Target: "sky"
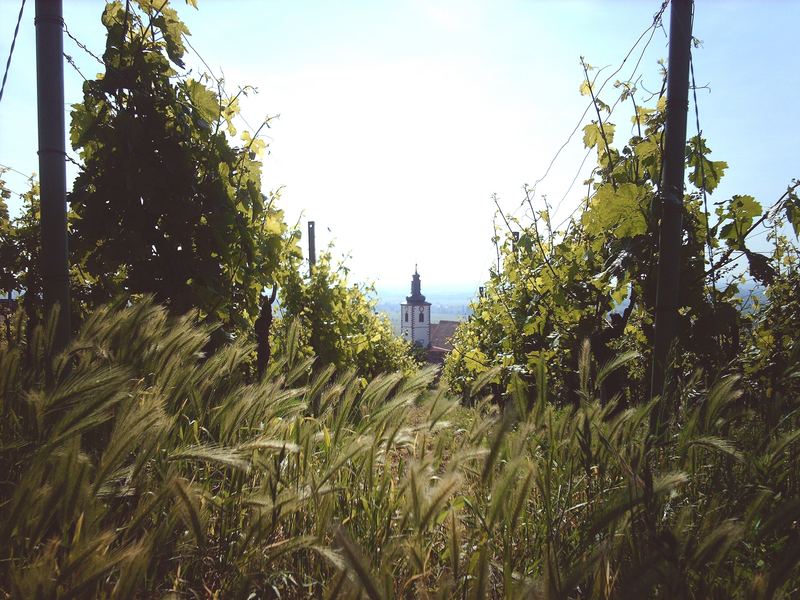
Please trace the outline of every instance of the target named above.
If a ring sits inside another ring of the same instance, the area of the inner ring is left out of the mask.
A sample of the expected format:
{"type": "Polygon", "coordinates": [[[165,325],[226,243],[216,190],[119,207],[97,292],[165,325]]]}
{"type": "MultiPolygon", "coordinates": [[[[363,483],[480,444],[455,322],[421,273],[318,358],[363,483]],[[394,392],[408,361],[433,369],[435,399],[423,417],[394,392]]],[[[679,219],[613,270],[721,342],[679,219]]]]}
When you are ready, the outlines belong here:
{"type": "MultiPolygon", "coordinates": [[[[374,282],[382,290],[406,288],[418,263],[424,290],[478,289],[496,258],[492,244],[497,200],[504,212],[524,219],[523,186],[539,180],[586,110],[588,101],[578,90],[584,77],[579,57],[603,70],[601,79],[615,70],[659,9],[661,0],[382,0],[292,1],[198,0],[198,10],[172,0],[191,32],[191,44],[231,92],[247,84],[259,90],[242,102],[244,119],[255,128],[266,116],[276,116],[266,134],[270,149],[264,163],[263,191],[282,189],[281,204],[291,224],[315,220],[318,250],[333,242],[335,256],[345,256],[352,281],[374,282]]],[[[796,41],[800,2],[698,0],[693,34],[703,42],[693,53],[701,127],[716,160],[727,160],[730,169],[710,200],[719,202],[735,194],[751,194],[766,206],[778,198],[793,177],[800,177],[797,144],[799,114],[796,41]]],[[[37,171],[36,136],[34,0],[28,0],[0,109],[0,163],[28,175],[37,171]]],[[[544,195],[555,209],[555,223],[569,216],[586,192],[581,183],[592,169],[592,156],[581,169],[585,153],[580,133],[573,135],[532,198],[537,210],[544,208],[544,195]]],[[[99,56],[103,52],[102,0],[64,0],[64,19],[71,33],[99,56]]],[[[667,59],[667,17],[663,29],[656,30],[635,74],[641,94],[660,89],[659,59],[667,59]]],[[[4,66],[21,2],[0,0],[0,60],[4,66]]],[[[65,36],[64,49],[88,78],[101,66],[65,36]]],[[[81,98],[81,77],[65,64],[65,111],[81,98]]],[[[619,141],[631,134],[630,113],[623,107],[612,115],[619,141]]],[[[645,43],[639,45],[615,79],[628,79],[645,43]]],[[[12,171],[4,176],[13,191],[25,191],[25,177],[12,171]]],[[[186,64],[196,73],[206,69],[190,50],[186,64]]],[[[611,83],[600,96],[611,105],[616,98],[611,83]]],[[[689,136],[697,131],[691,106],[689,136]]],[[[12,198],[12,213],[20,203],[12,198]]]]}

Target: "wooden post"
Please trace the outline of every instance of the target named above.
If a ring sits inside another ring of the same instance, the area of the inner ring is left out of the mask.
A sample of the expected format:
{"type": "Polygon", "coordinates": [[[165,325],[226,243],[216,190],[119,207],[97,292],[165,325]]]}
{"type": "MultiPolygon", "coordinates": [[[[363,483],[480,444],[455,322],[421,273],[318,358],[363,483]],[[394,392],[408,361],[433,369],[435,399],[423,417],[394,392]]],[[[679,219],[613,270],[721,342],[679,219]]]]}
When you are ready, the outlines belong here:
{"type": "Polygon", "coordinates": [[[308,238],[309,254],[308,258],[309,262],[309,267],[310,269],[315,265],[316,261],[315,236],[315,221],[308,221],[308,238]]]}
{"type": "Polygon", "coordinates": [[[66,348],[70,335],[70,307],[66,207],[65,112],[63,74],[63,35],[62,0],[36,0],[35,11],[39,158],[41,213],[41,263],[45,316],[58,305],[59,310],[54,339],[54,353],[66,348]]]}
{"type": "MultiPolygon", "coordinates": [[[[659,192],[661,209],[653,358],[651,377],[651,397],[663,395],[669,349],[674,339],[677,323],[682,232],[682,222],[687,114],[692,11],[692,0],[671,0],[665,136],[661,186],[659,192]]],[[[660,402],[652,414],[651,431],[656,432],[660,430],[665,411],[664,403],[660,402]]]]}

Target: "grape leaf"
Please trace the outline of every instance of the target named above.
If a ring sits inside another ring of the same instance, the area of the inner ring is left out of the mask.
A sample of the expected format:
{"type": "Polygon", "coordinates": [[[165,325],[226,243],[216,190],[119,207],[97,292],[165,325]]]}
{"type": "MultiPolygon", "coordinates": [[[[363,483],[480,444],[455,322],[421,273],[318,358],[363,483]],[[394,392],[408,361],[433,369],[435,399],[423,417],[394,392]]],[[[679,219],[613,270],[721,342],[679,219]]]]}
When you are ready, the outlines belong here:
{"type": "Polygon", "coordinates": [[[800,236],[800,200],[795,193],[791,193],[788,201],[785,206],[785,214],[788,221],[792,227],[796,236],[800,236]]]}
{"type": "Polygon", "coordinates": [[[188,79],[185,85],[188,94],[192,104],[202,118],[208,123],[214,123],[219,117],[220,113],[220,109],[217,95],[207,88],[201,83],[192,79],[188,79]]]}
{"type": "Polygon", "coordinates": [[[687,143],[686,155],[688,164],[690,168],[689,179],[698,189],[705,189],[708,193],[712,193],[717,187],[728,166],[727,162],[723,161],[711,161],[706,156],[712,152],[706,144],[706,140],[697,136],[693,136],[687,143]]]}
{"type": "Polygon", "coordinates": [[[586,148],[590,149],[600,144],[604,150],[605,144],[603,141],[603,133],[605,133],[606,139],[609,145],[613,142],[613,138],[615,129],[614,125],[610,123],[604,123],[602,128],[594,121],[583,128],[584,134],[583,140],[586,148]]]}
{"type": "Polygon", "coordinates": [[[646,187],[630,183],[618,185],[616,192],[610,184],[604,184],[599,187],[592,200],[590,210],[584,214],[583,219],[587,233],[594,234],[609,232],[620,238],[634,237],[643,234],[647,231],[647,223],[644,215],[643,208],[648,191],[646,187]]]}

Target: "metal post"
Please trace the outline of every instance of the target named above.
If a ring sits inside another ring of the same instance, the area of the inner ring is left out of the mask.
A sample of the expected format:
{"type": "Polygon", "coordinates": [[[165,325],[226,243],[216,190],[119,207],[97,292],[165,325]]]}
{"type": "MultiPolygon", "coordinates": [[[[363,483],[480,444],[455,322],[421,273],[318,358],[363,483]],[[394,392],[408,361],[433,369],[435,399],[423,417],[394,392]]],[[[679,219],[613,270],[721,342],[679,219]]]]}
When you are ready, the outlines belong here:
{"type": "Polygon", "coordinates": [[[308,237],[309,255],[308,259],[310,268],[314,266],[316,262],[315,237],[315,221],[308,221],[308,237]]]}
{"type": "MultiPolygon", "coordinates": [[[[651,397],[661,395],[663,391],[668,354],[677,326],[677,313],[679,301],[679,284],[681,249],[686,135],[692,10],[692,0],[671,0],[666,116],[664,153],[660,194],[661,212],[653,358],[651,380],[651,397]]],[[[653,430],[659,430],[665,408],[662,401],[654,412],[653,430]]]]}
{"type": "Polygon", "coordinates": [[[54,352],[65,349],[70,337],[70,310],[66,208],[65,113],[63,73],[63,36],[62,0],[36,0],[35,9],[38,121],[38,131],[41,213],[41,269],[43,284],[44,306],[47,315],[57,304],[60,309],[54,337],[54,352]]]}

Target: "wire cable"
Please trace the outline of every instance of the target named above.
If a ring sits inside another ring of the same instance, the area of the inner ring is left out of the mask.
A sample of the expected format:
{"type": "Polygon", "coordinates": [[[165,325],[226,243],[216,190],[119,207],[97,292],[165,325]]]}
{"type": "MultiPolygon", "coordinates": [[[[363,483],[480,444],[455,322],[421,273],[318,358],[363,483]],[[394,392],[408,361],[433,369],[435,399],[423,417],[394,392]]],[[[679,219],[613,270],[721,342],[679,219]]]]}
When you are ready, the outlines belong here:
{"type": "MultiPolygon", "coordinates": [[[[644,56],[653,39],[656,30],[662,26],[662,19],[670,0],[663,0],[659,9],[655,14],[649,26],[643,30],[636,40],[626,53],[618,67],[607,77],[595,92],[595,96],[599,95],[613,77],[621,71],[638,46],[647,38],[628,79],[630,82],[634,79],[644,56]]],[[[549,174],[554,164],[580,127],[589,111],[595,104],[594,99],[587,106],[565,142],[561,145],[552,158],[544,174],[530,187],[526,187],[526,198],[522,200],[519,207],[511,213],[512,217],[526,202],[530,204],[535,197],[537,187],[549,174]]],[[[585,154],[580,166],[572,180],[568,189],[551,214],[557,213],[579,176],[585,163],[592,151],[590,148],[585,154]]],[[[558,231],[567,223],[571,221],[575,214],[585,205],[581,202],[570,214],[555,227],[553,231],[558,231]]],[[[621,100],[618,97],[609,109],[607,119],[611,116],[621,100]]],[[[595,76],[592,82],[592,86],[602,72],[602,68],[595,76]]],[[[502,216],[506,220],[506,215],[501,212],[502,216]]]]}
{"type": "MultiPolygon", "coordinates": [[[[599,95],[611,79],[620,72],[636,48],[649,32],[651,34],[646,43],[645,48],[649,45],[655,31],[661,25],[661,20],[668,4],[670,0],[664,0],[658,12],[654,15],[652,23],[643,31],[628,51],[617,69],[609,75],[595,92],[596,95],[599,95]]],[[[589,111],[595,104],[591,101],[583,112],[576,125],[570,133],[566,140],[556,152],[544,173],[540,178],[536,180],[531,188],[531,193],[535,196],[536,188],[549,174],[554,164],[563,150],[564,150],[580,127],[589,111]]],[[[634,74],[640,63],[644,52],[642,52],[634,68],[634,74]]],[[[601,73],[597,72],[596,78],[601,73]]]]}
{"type": "MultiPolygon", "coordinates": [[[[656,30],[662,27],[662,21],[663,15],[670,1],[664,0],[659,9],[655,14],[651,23],[639,36],[627,52],[619,65],[603,82],[595,91],[595,95],[599,95],[613,77],[621,71],[633,53],[643,40],[647,38],[627,81],[633,81],[640,66],[643,58],[653,39],[656,30]]],[[[595,103],[591,101],[584,110],[577,123],[568,136],[565,142],[560,146],[551,160],[544,174],[529,188],[531,201],[535,198],[537,185],[547,178],[561,153],[569,144],[579,129],[589,111],[595,103]]],[[[549,213],[554,216],[557,214],[570,192],[578,178],[588,157],[592,153],[591,148],[585,155],[578,170],[572,180],[568,188],[554,208],[549,213]]],[[[584,203],[580,204],[555,227],[553,231],[558,231],[573,218],[576,212],[581,209],[584,203]]],[[[606,121],[610,118],[619,103],[620,99],[618,97],[609,109],[606,121]]],[[[527,202],[528,198],[521,200],[520,206],[511,214],[516,215],[517,210],[527,202]]],[[[603,69],[601,69],[590,84],[594,90],[594,84],[603,69]]]]}
{"type": "MultiPolygon", "coordinates": [[[[217,85],[220,93],[224,93],[224,89],[221,79],[217,77],[208,63],[204,58],[191,43],[188,35],[182,33],[182,38],[188,47],[198,58],[207,70],[207,73],[217,85]]],[[[246,119],[240,112],[237,115],[248,128],[251,132],[256,130],[246,119]]],[[[225,100],[231,101],[230,96],[225,100]]]]}
{"type": "MultiPolygon", "coordinates": [[[[670,0],[663,0],[659,10],[654,16],[652,22],[641,34],[626,54],[617,68],[607,77],[596,91],[595,96],[599,94],[612,78],[622,70],[628,60],[643,40],[647,38],[633,68],[629,81],[633,80],[641,64],[642,59],[654,36],[655,32],[661,25],[661,20],[670,0]]],[[[587,105],[576,125],[560,148],[556,152],[543,175],[536,181],[532,187],[525,186],[526,198],[520,203],[520,207],[527,202],[533,211],[532,200],[535,194],[536,186],[547,177],[560,154],[564,150],[580,127],[592,106],[596,106],[594,99],[587,105]]],[[[502,303],[513,323],[515,319],[503,299],[503,295],[507,290],[497,287],[497,299],[502,303]]],[[[571,190],[591,152],[590,148],[586,153],[577,172],[564,196],[571,190]]],[[[558,231],[564,224],[572,219],[577,211],[584,207],[581,202],[570,214],[554,231],[558,231]]],[[[508,231],[512,231],[507,217],[500,207],[495,197],[495,203],[508,231]]],[[[521,269],[521,276],[526,283],[533,283],[529,273],[521,269]]],[[[516,323],[513,333],[525,335],[523,327],[516,323]]],[[[609,109],[608,119],[619,104],[619,97],[609,109]]],[[[520,266],[520,259],[516,252],[511,252],[512,259],[520,266]]],[[[536,292],[539,296],[539,302],[544,302],[548,300],[547,295],[536,292]]],[[[596,81],[602,71],[595,74],[591,86],[596,81]]],[[[563,196],[557,207],[564,202],[563,196]]],[[[535,292],[537,287],[534,282],[533,288],[535,292]]],[[[591,197],[591,193],[587,198],[587,203],[591,197]]],[[[532,218],[536,218],[535,213],[532,218]]]]}
{"type": "Polygon", "coordinates": [[[692,83],[693,99],[696,125],[697,139],[696,150],[700,171],[700,188],[703,199],[704,214],[706,222],[706,241],[708,252],[708,258],[711,269],[712,291],[716,283],[716,276],[713,266],[714,261],[713,246],[710,231],[710,214],[708,206],[706,179],[704,166],[705,160],[703,153],[704,145],[702,139],[702,130],[700,124],[700,120],[695,81],[693,53],[690,53],[690,71],[692,83]]]}
{"type": "MultiPolygon", "coordinates": [[[[668,3],[668,1],[663,2],[660,10],[654,17],[653,24],[646,30],[642,34],[628,53],[620,66],[604,83],[598,90],[597,95],[613,75],[619,72],[627,59],[649,30],[650,35],[641,52],[627,81],[632,81],[637,72],[646,51],[651,43],[656,30],[661,26],[661,19],[668,3]]],[[[585,156],[580,166],[567,191],[557,205],[552,214],[556,214],[574,185],[582,169],[584,164],[592,150],[590,149],[585,156]]],[[[579,203],[574,210],[555,227],[556,231],[560,230],[564,225],[571,221],[576,213],[583,207],[583,203],[579,203]]],[[[609,110],[606,121],[610,118],[620,101],[618,97],[609,110]]],[[[580,124],[573,131],[571,135],[574,135],[580,124]]],[[[589,106],[583,114],[584,118],[589,108],[589,106]]]]}
{"type": "Polygon", "coordinates": [[[25,6],[27,0],[22,0],[22,1],[11,44],[3,78],[0,87],[0,102],[2,99],[11,63],[16,41],[18,36],[19,29],[25,6]]]}
{"type": "Polygon", "coordinates": [[[65,21],[63,21],[63,29],[66,34],[76,45],[93,58],[101,65],[105,66],[104,61],[90,50],[87,46],[78,40],[69,30],[65,21]]]}
{"type": "Polygon", "coordinates": [[[29,180],[35,179],[33,175],[28,175],[17,169],[8,165],[0,163],[0,170],[4,170],[13,172],[29,180]]]}

